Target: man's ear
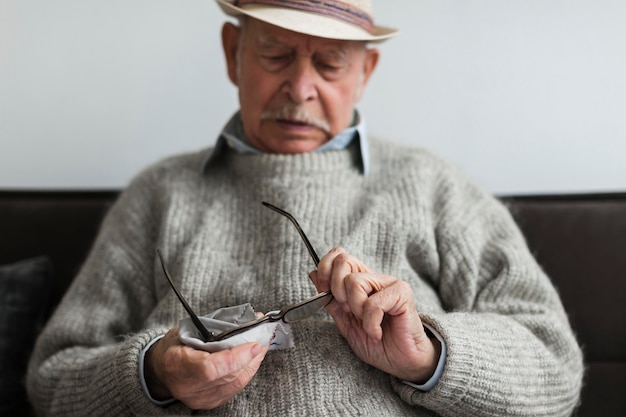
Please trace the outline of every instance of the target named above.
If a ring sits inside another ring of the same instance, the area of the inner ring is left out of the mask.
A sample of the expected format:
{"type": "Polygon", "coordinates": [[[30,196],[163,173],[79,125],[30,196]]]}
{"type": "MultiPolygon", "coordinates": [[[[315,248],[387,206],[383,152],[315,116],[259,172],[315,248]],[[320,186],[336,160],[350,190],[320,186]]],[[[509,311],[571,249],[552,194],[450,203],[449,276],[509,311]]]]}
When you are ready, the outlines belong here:
{"type": "Polygon", "coordinates": [[[370,77],[373,73],[378,63],[380,54],[378,49],[373,49],[367,48],[365,51],[365,58],[363,64],[363,70],[361,82],[361,85],[359,86],[357,100],[360,100],[361,97],[370,77]]]}
{"type": "Polygon", "coordinates": [[[227,67],[228,77],[235,86],[238,86],[238,81],[239,77],[238,70],[238,52],[240,36],[240,28],[229,22],[227,22],[223,25],[221,35],[222,39],[223,53],[224,51],[227,67]]]}

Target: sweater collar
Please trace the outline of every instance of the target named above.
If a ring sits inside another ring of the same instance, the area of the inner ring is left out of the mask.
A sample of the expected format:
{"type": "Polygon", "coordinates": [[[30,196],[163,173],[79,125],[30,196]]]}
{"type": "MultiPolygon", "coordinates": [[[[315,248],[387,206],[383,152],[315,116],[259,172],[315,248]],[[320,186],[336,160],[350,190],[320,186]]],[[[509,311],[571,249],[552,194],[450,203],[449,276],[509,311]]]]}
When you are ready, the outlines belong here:
{"type": "MultiPolygon", "coordinates": [[[[358,154],[362,173],[365,177],[369,172],[370,168],[370,162],[365,121],[355,110],[354,122],[351,126],[338,134],[312,152],[324,152],[336,150],[345,150],[354,140],[358,146],[358,154]]],[[[240,154],[262,154],[262,152],[250,145],[244,135],[239,112],[236,112],[227,123],[220,134],[214,146],[210,151],[203,165],[205,171],[214,163],[227,148],[229,148],[240,154]]]]}

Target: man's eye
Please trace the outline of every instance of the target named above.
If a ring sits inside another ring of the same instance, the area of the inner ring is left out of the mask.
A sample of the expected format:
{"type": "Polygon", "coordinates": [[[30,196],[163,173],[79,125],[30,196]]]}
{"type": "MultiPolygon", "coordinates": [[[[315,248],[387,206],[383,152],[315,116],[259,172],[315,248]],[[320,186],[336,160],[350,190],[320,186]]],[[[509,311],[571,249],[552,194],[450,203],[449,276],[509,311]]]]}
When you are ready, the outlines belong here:
{"type": "Polygon", "coordinates": [[[275,63],[286,61],[289,57],[285,55],[279,55],[275,56],[266,56],[263,58],[270,62],[275,63]]]}
{"type": "Polygon", "coordinates": [[[290,60],[290,55],[265,55],[259,56],[263,67],[267,70],[272,71],[276,71],[281,69],[288,65],[290,60]]]}
{"type": "Polygon", "coordinates": [[[330,72],[339,72],[341,69],[341,67],[329,65],[323,65],[323,69],[330,72]]]}
{"type": "Polygon", "coordinates": [[[343,66],[330,63],[318,62],[317,65],[320,71],[331,76],[336,76],[340,74],[343,68],[343,66]]]}

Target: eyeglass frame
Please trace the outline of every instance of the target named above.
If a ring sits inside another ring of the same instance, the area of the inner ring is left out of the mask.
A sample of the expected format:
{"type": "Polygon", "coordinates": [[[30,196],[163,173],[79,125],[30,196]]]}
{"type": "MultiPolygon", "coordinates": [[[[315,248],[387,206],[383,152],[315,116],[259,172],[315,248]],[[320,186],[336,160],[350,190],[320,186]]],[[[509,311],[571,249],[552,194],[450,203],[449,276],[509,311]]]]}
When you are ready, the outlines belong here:
{"type": "MultiPolygon", "coordinates": [[[[240,325],[236,327],[222,332],[217,335],[207,329],[189,305],[174,283],[168,271],[161,251],[158,248],[156,251],[159,257],[162,268],[169,283],[178,298],[190,317],[194,325],[202,336],[204,342],[215,342],[223,340],[236,335],[267,322],[271,322],[282,321],[286,323],[293,323],[308,318],[329,304],[334,299],[330,290],[320,293],[314,296],[283,308],[279,311],[275,313],[269,313],[255,320],[240,325]],[[318,306],[301,317],[291,320],[289,318],[289,314],[295,311],[302,310],[302,307],[313,305],[312,304],[322,300],[318,306]]],[[[319,257],[313,248],[308,238],[295,218],[289,213],[269,203],[262,201],[263,205],[288,218],[296,228],[317,268],[320,261],[319,257]]]]}

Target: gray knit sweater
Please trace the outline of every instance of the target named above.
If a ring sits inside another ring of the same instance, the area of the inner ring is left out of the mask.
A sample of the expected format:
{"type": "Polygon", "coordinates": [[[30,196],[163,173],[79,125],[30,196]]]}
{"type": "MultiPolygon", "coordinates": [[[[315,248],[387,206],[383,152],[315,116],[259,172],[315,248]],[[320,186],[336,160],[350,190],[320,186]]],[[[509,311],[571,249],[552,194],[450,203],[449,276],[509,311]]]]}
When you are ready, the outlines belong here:
{"type": "Polygon", "coordinates": [[[583,370],[581,354],[555,289],[535,261],[505,207],[470,183],[461,172],[425,151],[373,140],[371,144],[371,174],[363,177],[355,149],[292,155],[239,155],[227,149],[205,169],[206,151],[169,158],[149,168],[133,181],[108,214],[85,265],[39,339],[29,369],[28,390],[40,414],[64,416],[182,415],[192,413],[179,402],[162,409],[150,403],[141,390],[137,372],[138,354],[148,342],[187,316],[162,274],[154,249],[161,247],[171,273],[194,309],[202,315],[224,306],[250,302],[257,311],[274,310],[316,293],[307,275],[315,267],[292,224],[259,203],[266,200],[294,214],[321,256],[334,246],[341,246],[373,269],[411,283],[421,317],[444,337],[448,349],[444,373],[433,390],[423,393],[356,359],[326,311],[292,326],[296,347],[269,352],[253,381],[230,402],[206,414],[218,416],[403,416],[407,415],[482,416],[567,416],[577,403],[583,370]]]}

